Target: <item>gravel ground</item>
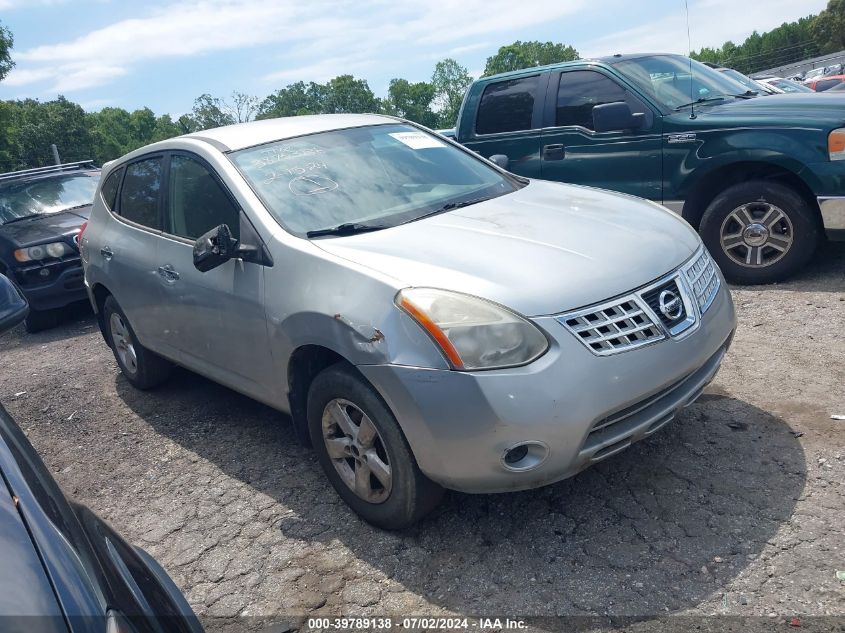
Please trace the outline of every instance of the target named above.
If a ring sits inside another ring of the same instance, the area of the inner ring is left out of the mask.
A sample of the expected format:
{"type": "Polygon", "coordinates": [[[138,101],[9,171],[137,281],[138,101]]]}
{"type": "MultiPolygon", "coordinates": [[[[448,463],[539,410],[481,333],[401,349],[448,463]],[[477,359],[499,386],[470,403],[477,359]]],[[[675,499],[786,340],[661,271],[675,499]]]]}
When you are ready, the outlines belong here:
{"type": "Polygon", "coordinates": [[[571,480],[531,492],[489,496],[448,495],[441,508],[416,527],[400,534],[378,531],[356,518],[330,488],[311,453],[297,446],[286,416],[181,369],[168,384],[153,392],[136,392],[121,376],[89,313],[69,311],[67,322],[52,331],[27,336],[20,328],[0,339],[0,398],[28,435],[66,492],[107,519],[130,541],[144,547],[162,563],[211,629],[279,620],[297,625],[308,615],[632,616],[632,630],[657,630],[718,621],[733,630],[750,630],[749,623],[788,631],[792,616],[825,630],[845,629],[845,584],[836,579],[836,570],[845,570],[845,489],[845,422],[830,418],[845,411],[845,244],[831,244],[802,276],[782,285],[732,289],[741,324],[721,372],[701,400],[660,433],[571,480]],[[729,616],[751,617],[743,626],[729,616]]]}

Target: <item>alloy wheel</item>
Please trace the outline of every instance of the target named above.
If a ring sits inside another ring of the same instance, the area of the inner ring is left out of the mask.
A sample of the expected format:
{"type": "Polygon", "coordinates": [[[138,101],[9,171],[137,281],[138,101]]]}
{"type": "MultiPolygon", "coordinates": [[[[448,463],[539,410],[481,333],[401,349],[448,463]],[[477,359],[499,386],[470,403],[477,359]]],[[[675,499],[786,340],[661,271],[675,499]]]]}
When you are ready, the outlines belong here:
{"type": "Polygon", "coordinates": [[[377,504],[386,501],[392,489],[392,470],[386,448],[382,438],[373,422],[358,406],[344,399],[333,399],[325,406],[322,418],[323,439],[330,459],[341,479],[358,497],[370,503],[377,504]]]}
{"type": "Polygon", "coordinates": [[[120,314],[113,312],[110,317],[109,323],[112,341],[115,347],[115,351],[123,367],[133,375],[137,372],[137,357],[130,333],[120,314]]]}
{"type": "Polygon", "coordinates": [[[722,223],[720,231],[720,245],[725,254],[736,263],[745,267],[758,268],[769,266],[783,258],[792,246],[794,235],[792,222],[784,211],[776,205],[762,201],[757,201],[742,205],[731,211],[722,223]]]}

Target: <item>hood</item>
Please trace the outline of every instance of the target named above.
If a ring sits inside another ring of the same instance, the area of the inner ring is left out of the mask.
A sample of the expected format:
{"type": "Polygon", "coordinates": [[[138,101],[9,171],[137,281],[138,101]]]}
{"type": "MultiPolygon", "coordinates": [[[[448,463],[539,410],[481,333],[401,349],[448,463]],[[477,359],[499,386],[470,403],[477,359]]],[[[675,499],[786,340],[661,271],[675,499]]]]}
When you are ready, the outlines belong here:
{"type": "MultiPolygon", "coordinates": [[[[732,124],[784,125],[810,127],[833,128],[845,126],[845,94],[811,93],[796,93],[764,96],[747,99],[741,99],[713,106],[696,107],[697,123],[711,122],[716,125],[732,124]]],[[[679,115],[689,121],[689,109],[684,112],[673,115],[673,119],[679,115]]]]}
{"type": "Polygon", "coordinates": [[[90,218],[91,206],[82,208],[44,215],[0,226],[0,240],[5,241],[16,248],[52,241],[75,234],[80,226],[90,218]]]}
{"type": "Polygon", "coordinates": [[[529,316],[552,314],[602,301],[636,288],[678,267],[692,255],[701,244],[697,235],[682,219],[654,204],[634,197],[586,187],[533,180],[521,190],[488,201],[393,228],[352,236],[317,240],[313,243],[332,254],[391,275],[404,286],[429,286],[455,290],[490,299],[529,316]]]}

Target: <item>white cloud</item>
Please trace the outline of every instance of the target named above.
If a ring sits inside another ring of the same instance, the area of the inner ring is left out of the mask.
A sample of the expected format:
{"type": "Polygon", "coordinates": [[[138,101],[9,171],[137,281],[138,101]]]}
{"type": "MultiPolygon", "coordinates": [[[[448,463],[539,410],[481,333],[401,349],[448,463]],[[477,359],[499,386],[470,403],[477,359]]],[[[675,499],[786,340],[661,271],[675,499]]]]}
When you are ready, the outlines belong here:
{"type": "Polygon", "coordinates": [[[271,44],[287,52],[278,70],[268,75],[273,80],[328,77],[355,69],[365,70],[370,64],[399,64],[395,50],[412,46],[415,53],[437,52],[452,44],[452,55],[477,49],[485,44],[466,44],[467,39],[547,22],[579,10],[586,0],[569,0],[550,5],[538,2],[544,9],[532,10],[510,0],[410,0],[402,3],[385,0],[287,2],[267,2],[263,0],[179,0],[167,6],[151,10],[147,15],[116,22],[70,41],[34,47],[17,53],[16,86],[53,79],[52,91],[70,91],[100,85],[146,61],[159,58],[202,55],[215,51],[240,49],[271,44]]]}

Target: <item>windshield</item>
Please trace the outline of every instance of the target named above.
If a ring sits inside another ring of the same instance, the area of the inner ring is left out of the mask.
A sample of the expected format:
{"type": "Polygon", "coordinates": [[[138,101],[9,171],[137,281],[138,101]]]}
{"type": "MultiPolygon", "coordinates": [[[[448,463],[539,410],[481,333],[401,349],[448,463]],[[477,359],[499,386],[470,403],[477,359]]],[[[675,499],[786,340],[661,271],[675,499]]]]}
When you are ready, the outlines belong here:
{"type": "Polygon", "coordinates": [[[86,174],[75,174],[25,181],[19,181],[0,186],[0,224],[29,216],[54,213],[73,207],[92,203],[99,178],[86,174]]]}
{"type": "Polygon", "coordinates": [[[515,183],[478,159],[435,136],[408,125],[390,124],[339,130],[274,142],[236,152],[230,155],[234,163],[262,200],[266,207],[287,230],[300,236],[346,224],[367,224],[382,228],[413,220],[444,208],[510,193],[518,187],[515,183]]]}
{"type": "Polygon", "coordinates": [[[755,92],[759,92],[764,88],[751,78],[733,69],[724,69],[719,71],[717,71],[733,79],[748,89],[755,92]]]}
{"type": "Polygon", "coordinates": [[[814,92],[808,87],[793,81],[785,79],[775,79],[768,82],[787,93],[814,92]]]}
{"type": "Polygon", "coordinates": [[[713,103],[733,98],[746,92],[746,88],[731,78],[701,63],[680,55],[659,55],[629,59],[623,59],[613,64],[615,68],[667,110],[673,110],[701,100],[714,100],[713,103]]]}

